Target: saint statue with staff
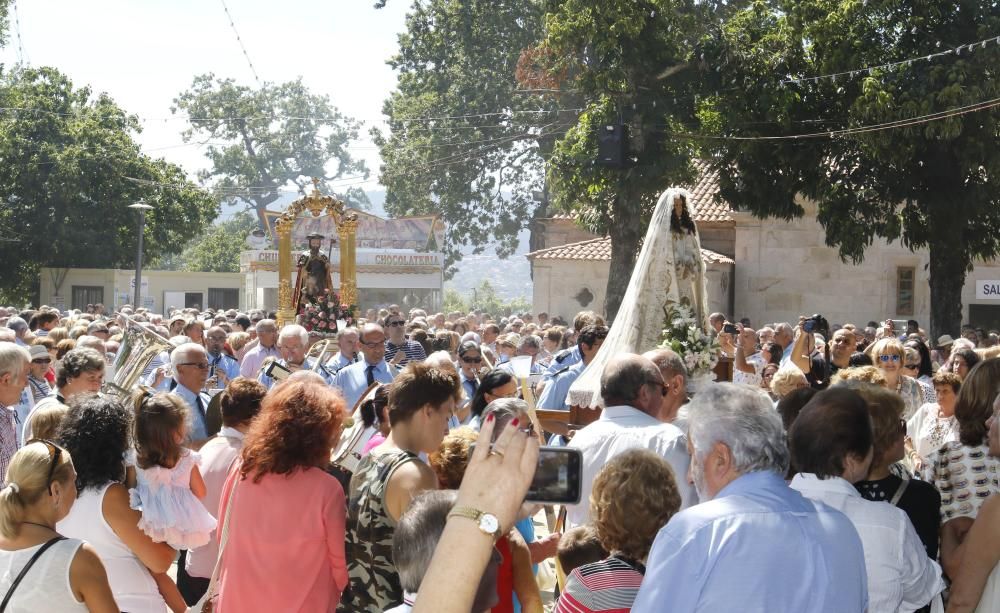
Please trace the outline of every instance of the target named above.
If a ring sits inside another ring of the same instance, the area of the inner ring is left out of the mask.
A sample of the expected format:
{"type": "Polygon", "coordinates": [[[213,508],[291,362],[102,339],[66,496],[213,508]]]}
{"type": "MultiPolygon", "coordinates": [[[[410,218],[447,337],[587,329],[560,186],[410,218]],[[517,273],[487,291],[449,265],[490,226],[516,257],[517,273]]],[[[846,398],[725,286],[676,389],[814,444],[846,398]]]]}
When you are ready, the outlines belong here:
{"type": "Polygon", "coordinates": [[[297,313],[301,313],[306,306],[323,302],[333,290],[332,273],[332,266],[328,256],[319,252],[325,237],[319,234],[311,234],[307,236],[310,251],[302,252],[297,261],[297,274],[293,300],[293,304],[297,313]]]}

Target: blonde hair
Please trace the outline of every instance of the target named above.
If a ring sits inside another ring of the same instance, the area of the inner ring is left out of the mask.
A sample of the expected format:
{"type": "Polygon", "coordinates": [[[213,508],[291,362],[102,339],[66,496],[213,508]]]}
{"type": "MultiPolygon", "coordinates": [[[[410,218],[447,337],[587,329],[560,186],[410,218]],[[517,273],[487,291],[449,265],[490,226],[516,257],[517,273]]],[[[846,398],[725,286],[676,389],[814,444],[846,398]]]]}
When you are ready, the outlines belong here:
{"type": "Polygon", "coordinates": [[[33,438],[55,440],[60,426],[69,409],[66,405],[59,403],[48,402],[31,413],[31,430],[33,438]]]}
{"type": "MultiPolygon", "coordinates": [[[[17,536],[27,508],[37,503],[49,490],[49,485],[46,481],[52,460],[52,448],[43,442],[34,442],[23,447],[14,454],[7,469],[6,480],[7,485],[0,490],[0,534],[7,538],[13,538],[17,536]]],[[[53,471],[52,482],[65,483],[72,476],[72,464],[69,452],[61,448],[59,464],[53,471]]]]}
{"type": "Polygon", "coordinates": [[[808,386],[808,381],[802,370],[792,364],[781,368],[773,375],[771,382],[771,391],[776,397],[781,398],[798,388],[808,386]]]}
{"type": "Polygon", "coordinates": [[[57,344],[61,341],[67,339],[69,332],[67,328],[60,326],[51,329],[46,338],[50,338],[53,342],[57,344]]]}
{"type": "Polygon", "coordinates": [[[459,489],[471,455],[471,446],[476,442],[479,433],[470,427],[465,426],[452,430],[442,441],[437,451],[431,454],[428,459],[431,467],[437,476],[439,484],[441,489],[459,489]]]}
{"type": "Polygon", "coordinates": [[[234,352],[239,351],[250,341],[250,335],[245,332],[233,332],[228,337],[228,341],[234,352]]]}
{"type": "Polygon", "coordinates": [[[843,369],[839,370],[832,378],[831,384],[835,384],[850,381],[859,381],[884,387],[888,385],[888,382],[884,375],[878,367],[872,366],[862,366],[843,369]]]}
{"type": "Polygon", "coordinates": [[[873,361],[877,362],[880,355],[898,355],[902,360],[905,356],[904,348],[901,342],[894,338],[882,338],[874,343],[870,348],[868,352],[873,361]]]}

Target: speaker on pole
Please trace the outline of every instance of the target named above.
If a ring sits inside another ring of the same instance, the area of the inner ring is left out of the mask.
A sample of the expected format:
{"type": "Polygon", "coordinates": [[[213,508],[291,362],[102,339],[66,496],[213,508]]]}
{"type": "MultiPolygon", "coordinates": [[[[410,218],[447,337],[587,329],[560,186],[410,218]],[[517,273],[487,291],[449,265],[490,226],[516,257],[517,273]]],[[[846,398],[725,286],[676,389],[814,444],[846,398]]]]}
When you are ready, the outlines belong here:
{"type": "Polygon", "coordinates": [[[599,127],[597,136],[598,144],[598,165],[615,168],[623,168],[625,164],[627,141],[624,126],[620,123],[607,125],[599,127]]]}

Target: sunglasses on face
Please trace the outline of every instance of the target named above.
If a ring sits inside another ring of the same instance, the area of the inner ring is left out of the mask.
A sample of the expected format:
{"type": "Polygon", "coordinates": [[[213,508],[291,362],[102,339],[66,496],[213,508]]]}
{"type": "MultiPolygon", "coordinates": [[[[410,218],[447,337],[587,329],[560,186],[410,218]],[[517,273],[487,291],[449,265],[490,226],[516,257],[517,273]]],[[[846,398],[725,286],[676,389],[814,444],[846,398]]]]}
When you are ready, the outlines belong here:
{"type": "Polygon", "coordinates": [[[185,363],[181,363],[177,366],[193,366],[201,370],[206,370],[210,367],[208,362],[189,362],[185,363]]]}
{"type": "Polygon", "coordinates": [[[461,357],[462,361],[469,364],[478,364],[482,363],[482,358],[480,357],[461,357]]]}
{"type": "Polygon", "coordinates": [[[397,327],[404,326],[406,322],[402,321],[392,321],[394,322],[389,322],[388,325],[390,327],[397,327]]]}
{"type": "Polygon", "coordinates": [[[32,360],[33,365],[34,364],[48,364],[52,362],[51,358],[38,358],[32,360]]]}
{"type": "Polygon", "coordinates": [[[879,360],[883,363],[887,363],[891,361],[894,362],[899,362],[901,358],[899,355],[880,355],[879,360]]]}
{"type": "Polygon", "coordinates": [[[379,347],[380,346],[384,346],[384,341],[380,341],[378,342],[374,342],[364,343],[366,342],[359,343],[362,345],[370,349],[374,349],[379,347]]]}
{"type": "Polygon", "coordinates": [[[919,369],[920,364],[906,364],[904,367],[907,369],[915,370],[919,369]]]}

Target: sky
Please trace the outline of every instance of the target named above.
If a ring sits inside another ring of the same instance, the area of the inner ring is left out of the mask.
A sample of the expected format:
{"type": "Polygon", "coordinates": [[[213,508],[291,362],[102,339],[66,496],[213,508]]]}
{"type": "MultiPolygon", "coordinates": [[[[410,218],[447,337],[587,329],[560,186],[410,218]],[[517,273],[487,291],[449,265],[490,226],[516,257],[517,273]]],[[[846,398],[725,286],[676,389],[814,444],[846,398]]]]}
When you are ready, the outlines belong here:
{"type": "MultiPolygon", "coordinates": [[[[220,0],[15,0],[7,46],[0,50],[0,62],[9,66],[23,59],[31,66],[53,66],[69,76],[77,87],[88,85],[96,92],[106,92],[124,109],[143,118],[143,132],[136,137],[146,152],[179,164],[192,176],[207,164],[200,147],[182,144],[181,132],[188,124],[170,114],[172,99],[190,86],[194,76],[209,72],[254,87],[254,77],[220,0]]],[[[382,102],[395,87],[396,75],[385,62],[398,49],[397,36],[403,29],[410,0],[390,0],[386,8],[374,10],[374,0],[224,0],[260,80],[281,83],[301,76],[313,93],[326,94],[341,112],[365,122],[360,141],[354,144],[352,154],[366,160],[373,174],[364,189],[378,189],[379,154],[367,135],[368,128],[382,121],[382,102]]]]}

